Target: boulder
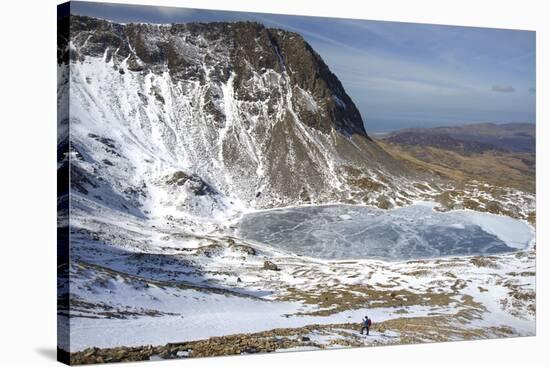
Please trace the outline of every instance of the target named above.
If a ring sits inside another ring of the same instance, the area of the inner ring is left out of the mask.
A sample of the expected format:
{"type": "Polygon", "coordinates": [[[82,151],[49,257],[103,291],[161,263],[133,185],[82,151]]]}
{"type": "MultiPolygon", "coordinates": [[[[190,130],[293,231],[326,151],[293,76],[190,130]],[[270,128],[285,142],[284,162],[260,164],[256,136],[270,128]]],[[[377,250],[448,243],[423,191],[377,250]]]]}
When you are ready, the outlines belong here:
{"type": "Polygon", "coordinates": [[[263,269],[267,270],[278,271],[280,270],[278,266],[272,262],[268,260],[267,260],[265,261],[264,262],[263,269]]]}

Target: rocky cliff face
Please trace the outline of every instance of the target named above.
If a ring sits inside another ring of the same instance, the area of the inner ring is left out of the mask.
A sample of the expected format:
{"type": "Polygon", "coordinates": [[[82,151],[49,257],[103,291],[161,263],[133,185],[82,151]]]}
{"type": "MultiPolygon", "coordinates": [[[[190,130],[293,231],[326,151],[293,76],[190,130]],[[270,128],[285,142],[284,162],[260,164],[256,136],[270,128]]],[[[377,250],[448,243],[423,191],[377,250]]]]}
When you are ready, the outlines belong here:
{"type": "MultiPolygon", "coordinates": [[[[282,94],[292,93],[291,102],[299,107],[298,116],[306,125],[328,133],[331,127],[349,134],[357,133],[366,136],[366,132],[359,112],[339,81],[320,57],[299,34],[265,27],[261,24],[248,22],[226,23],[196,23],[161,26],[142,24],[121,25],[87,17],[72,17],[71,29],[73,45],[79,50],[70,54],[73,60],[84,61],[87,56],[104,58],[105,62],[112,61],[115,67],[125,67],[134,72],[150,72],[159,75],[167,71],[175,81],[194,82],[210,86],[205,102],[208,109],[222,124],[225,120],[225,112],[218,103],[223,96],[217,87],[226,84],[231,80],[236,99],[249,103],[261,102],[271,107],[268,112],[273,112],[282,94]],[[288,80],[280,80],[272,74],[287,76],[288,80]],[[289,82],[274,89],[278,82],[289,82]],[[270,88],[258,89],[259,84],[270,88]],[[312,107],[319,107],[315,112],[312,107]]],[[[268,114],[265,121],[272,117],[268,114]]]]}
{"type": "Polygon", "coordinates": [[[305,40],[298,34],[248,22],[162,25],[134,24],[122,25],[92,18],[73,16],[70,22],[70,41],[67,47],[58,51],[59,64],[70,64],[70,105],[73,193],[85,196],[88,205],[109,205],[135,215],[147,217],[164,207],[205,216],[235,206],[262,208],[306,202],[348,201],[362,203],[376,203],[382,194],[394,190],[387,177],[401,174],[403,168],[373,142],[366,133],[360,113],[338,79],[305,40]],[[179,185],[174,183],[174,174],[194,178],[179,185]],[[197,195],[197,185],[208,188],[205,195],[197,195]]]}

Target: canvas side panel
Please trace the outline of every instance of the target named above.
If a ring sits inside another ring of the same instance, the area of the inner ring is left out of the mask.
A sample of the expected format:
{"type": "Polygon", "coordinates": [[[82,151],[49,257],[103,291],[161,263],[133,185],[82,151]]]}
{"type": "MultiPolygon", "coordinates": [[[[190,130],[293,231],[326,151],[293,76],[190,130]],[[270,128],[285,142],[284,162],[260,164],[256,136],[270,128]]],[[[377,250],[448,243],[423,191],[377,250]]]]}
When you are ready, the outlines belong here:
{"type": "Polygon", "coordinates": [[[69,215],[70,165],[69,158],[70,136],[69,111],[69,84],[70,78],[69,31],[70,3],[66,2],[57,6],[57,326],[57,357],[60,362],[70,364],[69,352],[70,346],[69,299],[70,240],[69,231],[69,215]]]}

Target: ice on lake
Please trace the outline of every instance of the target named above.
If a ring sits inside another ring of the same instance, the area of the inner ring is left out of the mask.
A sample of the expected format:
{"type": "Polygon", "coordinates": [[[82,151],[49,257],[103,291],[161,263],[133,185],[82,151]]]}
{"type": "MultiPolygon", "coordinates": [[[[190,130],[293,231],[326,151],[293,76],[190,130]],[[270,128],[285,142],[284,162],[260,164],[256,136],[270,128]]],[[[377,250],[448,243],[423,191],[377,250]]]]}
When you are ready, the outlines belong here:
{"type": "Polygon", "coordinates": [[[443,213],[433,210],[433,205],[425,202],[397,209],[386,210],[363,206],[341,205],[304,206],[255,212],[244,215],[238,226],[239,235],[244,239],[270,245],[300,255],[328,259],[363,259],[374,258],[393,261],[400,260],[469,255],[486,255],[510,252],[528,247],[533,237],[533,231],[528,224],[509,217],[472,211],[458,210],[443,213]]]}

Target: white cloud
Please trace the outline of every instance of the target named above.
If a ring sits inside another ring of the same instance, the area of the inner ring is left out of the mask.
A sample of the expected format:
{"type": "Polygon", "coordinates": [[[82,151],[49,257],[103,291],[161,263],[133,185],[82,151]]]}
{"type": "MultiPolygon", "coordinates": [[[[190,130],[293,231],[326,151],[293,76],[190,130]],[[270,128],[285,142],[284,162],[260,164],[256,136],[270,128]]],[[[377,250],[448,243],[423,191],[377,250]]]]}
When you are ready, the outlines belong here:
{"type": "Polygon", "coordinates": [[[159,6],[161,7],[155,7],[153,8],[164,17],[168,19],[176,19],[182,17],[183,17],[191,19],[192,15],[197,12],[195,9],[184,8],[172,7],[165,7],[159,6]]]}
{"type": "Polygon", "coordinates": [[[513,86],[509,85],[505,85],[495,84],[497,85],[493,85],[491,89],[493,92],[506,93],[511,93],[515,92],[515,88],[513,86]]]}

